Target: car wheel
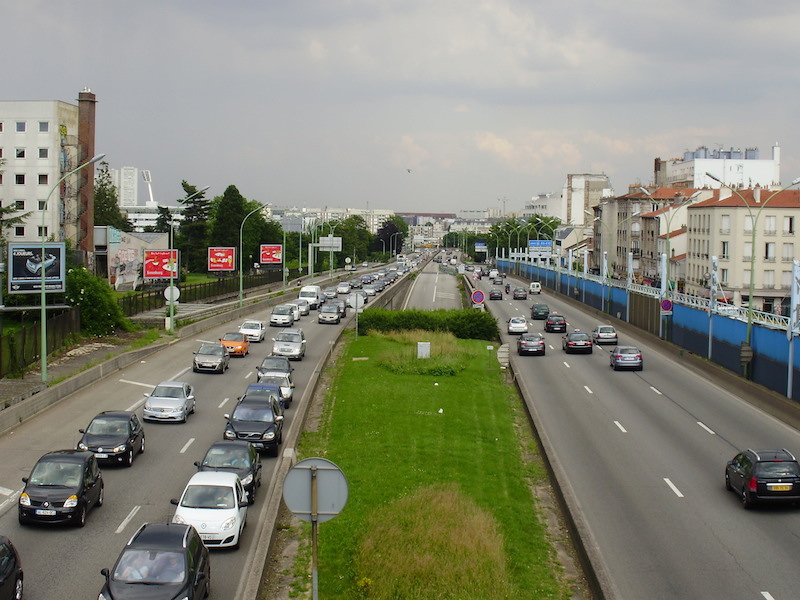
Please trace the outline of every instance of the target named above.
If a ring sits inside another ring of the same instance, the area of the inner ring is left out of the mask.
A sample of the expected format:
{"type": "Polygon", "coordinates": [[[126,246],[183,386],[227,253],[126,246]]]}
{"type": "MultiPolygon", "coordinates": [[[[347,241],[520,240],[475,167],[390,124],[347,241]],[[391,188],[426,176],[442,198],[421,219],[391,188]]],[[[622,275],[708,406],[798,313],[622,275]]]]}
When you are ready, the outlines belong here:
{"type": "Polygon", "coordinates": [[[195,414],[196,410],[196,401],[193,401],[192,406],[190,413],[191,414],[195,414]]]}
{"type": "Polygon", "coordinates": [[[131,467],[133,462],[133,458],[134,454],[132,446],[127,452],[126,454],[123,462],[126,467],[131,467]]]}
{"type": "Polygon", "coordinates": [[[14,597],[13,595],[14,600],[22,600],[23,596],[23,575],[18,575],[15,582],[14,591],[14,597]]]}
{"type": "Polygon", "coordinates": [[[79,511],[75,520],[75,525],[79,528],[84,528],[86,521],[86,507],[82,505],[79,511]]]}
{"type": "Polygon", "coordinates": [[[141,454],[143,454],[145,450],[145,438],[143,434],[142,438],[141,445],[139,452],[141,454]]]}
{"type": "Polygon", "coordinates": [[[94,506],[99,506],[97,507],[103,506],[104,500],[104,486],[101,485],[100,493],[97,500],[94,506]]]}
{"type": "Polygon", "coordinates": [[[194,373],[198,372],[198,370],[196,366],[192,366],[194,367],[192,368],[193,372],[196,372],[194,373]]]}
{"type": "Polygon", "coordinates": [[[27,520],[22,516],[21,512],[18,512],[18,521],[21,526],[23,526],[27,525],[27,520]]]}
{"type": "Polygon", "coordinates": [[[249,505],[253,505],[255,501],[256,496],[256,492],[258,485],[254,482],[252,489],[248,495],[249,505]]]}
{"type": "Polygon", "coordinates": [[[615,371],[617,370],[617,366],[616,363],[612,362],[610,365],[613,370],[615,371]]]}
{"type": "Polygon", "coordinates": [[[745,488],[742,488],[741,496],[741,500],[742,504],[745,509],[751,509],[753,506],[753,502],[749,497],[745,488]]]}

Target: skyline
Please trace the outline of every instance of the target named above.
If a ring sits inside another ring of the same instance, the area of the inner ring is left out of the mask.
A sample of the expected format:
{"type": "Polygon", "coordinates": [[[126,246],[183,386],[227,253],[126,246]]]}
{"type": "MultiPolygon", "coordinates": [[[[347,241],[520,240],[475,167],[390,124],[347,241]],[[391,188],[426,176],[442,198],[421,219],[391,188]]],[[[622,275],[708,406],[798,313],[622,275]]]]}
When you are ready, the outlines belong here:
{"type": "MultiPolygon", "coordinates": [[[[699,146],[722,149],[757,147],[765,159],[774,143],[781,145],[783,184],[800,176],[800,128],[793,110],[795,61],[800,45],[793,30],[800,19],[800,6],[787,0],[749,5],[712,0],[699,4],[679,0],[666,6],[615,0],[601,6],[582,0],[568,6],[510,0],[478,2],[309,1],[275,5],[248,0],[222,4],[209,1],[111,4],[94,0],[66,5],[48,0],[35,0],[6,7],[7,23],[18,23],[4,37],[5,56],[14,57],[14,85],[4,93],[5,100],[63,100],[72,104],[85,86],[98,96],[96,147],[112,168],[131,166],[152,172],[154,200],[169,205],[182,196],[182,178],[216,196],[234,184],[246,198],[281,205],[387,209],[399,212],[453,212],[504,207],[512,213],[538,193],[559,192],[568,173],[606,173],[617,195],[652,181],[653,159],[677,158],[699,146]]],[[[147,200],[146,186],[139,180],[139,202],[147,200]]]]}

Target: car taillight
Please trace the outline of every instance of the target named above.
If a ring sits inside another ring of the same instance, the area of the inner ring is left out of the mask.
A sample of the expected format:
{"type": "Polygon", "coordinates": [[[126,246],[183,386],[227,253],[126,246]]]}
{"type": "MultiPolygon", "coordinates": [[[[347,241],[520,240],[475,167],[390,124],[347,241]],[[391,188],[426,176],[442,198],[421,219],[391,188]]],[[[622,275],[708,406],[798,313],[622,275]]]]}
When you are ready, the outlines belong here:
{"type": "Polygon", "coordinates": [[[757,490],[757,478],[755,477],[751,477],[748,486],[749,491],[754,492],[758,491],[757,490]]]}
{"type": "Polygon", "coordinates": [[[641,354],[637,354],[636,357],[638,359],[642,359],[642,355],[641,354]]]}

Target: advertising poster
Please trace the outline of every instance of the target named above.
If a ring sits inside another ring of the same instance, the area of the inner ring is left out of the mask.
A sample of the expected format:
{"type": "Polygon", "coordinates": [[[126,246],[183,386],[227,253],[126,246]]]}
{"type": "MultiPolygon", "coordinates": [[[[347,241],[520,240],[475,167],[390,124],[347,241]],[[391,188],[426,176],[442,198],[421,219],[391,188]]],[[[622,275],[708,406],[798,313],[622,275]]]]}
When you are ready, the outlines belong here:
{"type": "Polygon", "coordinates": [[[231,247],[208,247],[208,259],[207,270],[210,272],[227,271],[231,271],[235,270],[235,248],[231,247]]]}
{"type": "Polygon", "coordinates": [[[21,243],[10,243],[8,247],[8,292],[19,294],[35,292],[40,293],[42,286],[42,272],[44,272],[45,293],[63,293],[65,289],[65,243],[44,243],[44,255],[42,255],[43,244],[21,243]]]}
{"type": "Polygon", "coordinates": [[[282,253],[282,244],[260,244],[260,258],[259,262],[262,264],[280,264],[283,262],[282,253]]]}
{"type": "Polygon", "coordinates": [[[178,251],[175,249],[162,250],[144,250],[144,268],[143,275],[145,279],[169,279],[170,277],[177,278],[179,274],[177,269],[178,265],[178,251]]]}

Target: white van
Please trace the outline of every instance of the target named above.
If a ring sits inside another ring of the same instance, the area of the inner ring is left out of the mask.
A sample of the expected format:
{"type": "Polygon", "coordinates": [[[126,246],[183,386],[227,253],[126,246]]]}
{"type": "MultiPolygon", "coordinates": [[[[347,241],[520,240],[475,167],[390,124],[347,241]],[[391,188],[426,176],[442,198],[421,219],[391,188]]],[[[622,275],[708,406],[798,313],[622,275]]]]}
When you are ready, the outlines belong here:
{"type": "Polygon", "coordinates": [[[299,295],[299,299],[304,299],[308,301],[311,309],[316,310],[324,301],[324,296],[321,287],[317,285],[308,285],[301,288],[299,295]]]}
{"type": "Polygon", "coordinates": [[[490,279],[494,279],[500,277],[499,272],[497,269],[491,269],[489,272],[489,277],[490,279]]]}
{"type": "Polygon", "coordinates": [[[540,294],[541,292],[541,286],[540,282],[536,281],[529,283],[529,295],[532,294],[540,294]]]}

